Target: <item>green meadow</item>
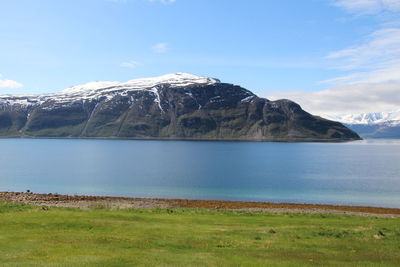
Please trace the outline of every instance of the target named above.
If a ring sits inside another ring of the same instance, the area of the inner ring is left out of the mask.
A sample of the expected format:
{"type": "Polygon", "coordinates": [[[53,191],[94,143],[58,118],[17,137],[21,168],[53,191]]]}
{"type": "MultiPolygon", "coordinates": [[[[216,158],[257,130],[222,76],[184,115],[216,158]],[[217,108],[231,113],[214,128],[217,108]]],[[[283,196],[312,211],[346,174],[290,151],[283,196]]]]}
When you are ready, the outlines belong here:
{"type": "Polygon", "coordinates": [[[345,215],[277,213],[195,209],[139,209],[111,210],[101,205],[95,205],[89,210],[65,208],[52,208],[14,203],[0,202],[0,266],[205,266],[393,266],[400,266],[400,218],[365,217],[345,215]]]}

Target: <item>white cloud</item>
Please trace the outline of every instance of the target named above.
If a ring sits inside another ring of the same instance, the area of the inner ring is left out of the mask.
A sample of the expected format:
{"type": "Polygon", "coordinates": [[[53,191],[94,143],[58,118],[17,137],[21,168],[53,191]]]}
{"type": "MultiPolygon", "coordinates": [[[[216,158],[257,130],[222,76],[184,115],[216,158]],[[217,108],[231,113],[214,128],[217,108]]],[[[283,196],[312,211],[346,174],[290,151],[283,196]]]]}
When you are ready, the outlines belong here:
{"type": "Polygon", "coordinates": [[[342,50],[332,52],[327,57],[333,64],[335,68],[348,72],[342,76],[332,78],[321,82],[330,84],[330,88],[318,92],[296,91],[269,91],[266,97],[272,99],[287,98],[296,101],[306,110],[314,114],[322,115],[327,114],[331,115],[347,113],[376,112],[394,110],[400,109],[400,28],[386,28],[374,32],[368,36],[358,45],[346,48],[342,50]]]}
{"type": "Polygon", "coordinates": [[[165,53],[168,49],[168,44],[164,42],[162,42],[156,44],[151,47],[152,51],[156,53],[165,53]]]}
{"type": "Polygon", "coordinates": [[[134,68],[140,65],[140,63],[136,61],[132,60],[128,61],[122,62],[120,64],[120,67],[130,68],[134,68]]]}
{"type": "Polygon", "coordinates": [[[330,88],[318,92],[296,91],[269,91],[266,97],[272,99],[287,98],[297,102],[306,110],[314,114],[323,115],[327,114],[331,115],[347,113],[375,112],[397,110],[400,108],[400,29],[389,28],[376,31],[366,38],[365,43],[338,51],[330,53],[327,58],[335,61],[335,67],[341,69],[346,70],[348,74],[338,77],[336,77],[320,82],[330,84],[330,88]]]}
{"type": "Polygon", "coordinates": [[[334,0],[333,5],[343,8],[349,12],[353,13],[364,14],[375,14],[387,11],[392,12],[396,12],[400,11],[400,0],[334,0]]]}
{"type": "MultiPolygon", "coordinates": [[[[266,97],[272,100],[284,98],[290,99],[300,104],[305,110],[317,115],[334,115],[348,113],[375,112],[395,110],[400,108],[400,23],[399,16],[389,17],[392,22],[381,25],[382,28],[371,33],[355,45],[329,53],[326,57],[334,69],[342,70],[345,74],[319,82],[329,84],[328,89],[314,92],[304,91],[267,91],[266,97]]],[[[400,0],[334,0],[333,4],[349,12],[362,15],[366,14],[375,15],[400,12],[400,0]]]]}
{"type": "Polygon", "coordinates": [[[330,53],[327,58],[335,62],[333,67],[350,72],[340,77],[335,77],[322,82],[331,84],[332,88],[318,92],[293,92],[293,98],[313,112],[319,114],[355,113],[364,112],[376,112],[388,110],[397,110],[400,106],[400,28],[384,28],[374,32],[365,38],[361,44],[330,53]]]}
{"type": "MultiPolygon", "coordinates": [[[[380,29],[373,32],[361,40],[358,44],[330,53],[326,56],[334,69],[342,70],[345,74],[319,82],[329,84],[329,89],[315,92],[299,91],[269,91],[266,97],[272,99],[287,98],[296,101],[306,110],[314,114],[323,115],[331,115],[347,113],[376,112],[400,109],[400,34],[399,19],[392,20],[391,27],[382,25],[380,29]]],[[[400,11],[400,0],[339,0],[334,2],[336,6],[340,6],[350,12],[360,14],[375,14],[400,11]]]]}
{"type": "Polygon", "coordinates": [[[384,28],[374,32],[365,38],[361,44],[337,51],[331,52],[326,58],[336,60],[336,68],[347,70],[360,69],[382,69],[389,68],[400,65],[400,28],[384,28]]]}
{"type": "Polygon", "coordinates": [[[390,81],[392,82],[372,83],[363,83],[345,84],[325,90],[316,92],[298,91],[271,91],[267,93],[267,98],[273,100],[285,98],[290,99],[300,104],[306,111],[319,115],[330,115],[348,113],[375,112],[395,110],[398,110],[400,106],[400,81],[390,81]]]}
{"type": "Polygon", "coordinates": [[[2,79],[1,80],[2,76],[0,76],[0,88],[19,88],[23,87],[23,84],[20,83],[16,81],[7,79],[2,79]]]}
{"type": "Polygon", "coordinates": [[[375,83],[400,80],[400,28],[385,28],[374,32],[365,38],[363,43],[352,47],[330,53],[327,58],[333,61],[333,67],[342,70],[350,71],[352,72],[340,77],[335,77],[321,82],[334,83],[357,83],[361,82],[366,83],[375,83]]]}

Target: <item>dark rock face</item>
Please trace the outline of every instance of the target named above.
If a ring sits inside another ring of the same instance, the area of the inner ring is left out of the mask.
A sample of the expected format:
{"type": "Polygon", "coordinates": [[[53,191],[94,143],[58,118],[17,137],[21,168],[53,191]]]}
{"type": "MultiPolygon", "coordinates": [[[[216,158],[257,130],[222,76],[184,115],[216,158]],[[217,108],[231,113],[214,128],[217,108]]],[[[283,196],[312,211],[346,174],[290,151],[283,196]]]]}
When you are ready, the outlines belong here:
{"type": "Polygon", "coordinates": [[[299,105],[289,100],[270,101],[266,99],[258,97],[249,91],[238,86],[224,83],[217,83],[205,85],[194,84],[183,87],[175,87],[168,84],[159,84],[151,90],[116,90],[111,93],[104,93],[95,98],[87,99],[58,100],[49,96],[42,101],[36,102],[26,97],[25,101],[33,103],[28,105],[10,104],[15,97],[2,98],[4,102],[0,102],[0,136],[29,137],[124,138],[224,140],[285,141],[344,141],[361,139],[357,134],[340,123],[313,116],[301,109],[299,105]]]}

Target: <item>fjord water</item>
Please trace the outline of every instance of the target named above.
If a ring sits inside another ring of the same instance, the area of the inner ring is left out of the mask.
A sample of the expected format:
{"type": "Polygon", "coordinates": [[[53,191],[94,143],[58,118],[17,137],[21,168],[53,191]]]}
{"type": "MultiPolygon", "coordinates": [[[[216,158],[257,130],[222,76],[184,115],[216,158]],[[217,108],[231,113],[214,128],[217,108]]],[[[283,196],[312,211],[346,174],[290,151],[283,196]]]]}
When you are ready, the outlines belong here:
{"type": "Polygon", "coordinates": [[[400,208],[400,142],[384,140],[343,143],[277,143],[243,142],[161,141],[53,139],[0,139],[0,191],[23,191],[30,190],[37,193],[48,193],[148,197],[259,201],[379,206],[400,208]]]}

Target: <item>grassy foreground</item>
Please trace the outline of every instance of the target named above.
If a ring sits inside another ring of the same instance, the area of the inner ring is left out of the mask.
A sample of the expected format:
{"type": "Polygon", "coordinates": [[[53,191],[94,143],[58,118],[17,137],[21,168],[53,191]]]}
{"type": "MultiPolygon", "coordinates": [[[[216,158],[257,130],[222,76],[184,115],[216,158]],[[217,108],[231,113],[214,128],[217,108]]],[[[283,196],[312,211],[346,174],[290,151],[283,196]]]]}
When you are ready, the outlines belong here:
{"type": "Polygon", "coordinates": [[[400,218],[385,218],[324,214],[280,214],[257,212],[193,209],[108,210],[101,206],[95,206],[90,210],[39,207],[16,203],[0,202],[0,266],[122,266],[143,265],[202,266],[206,265],[217,266],[235,265],[240,266],[400,266],[400,218]]]}

